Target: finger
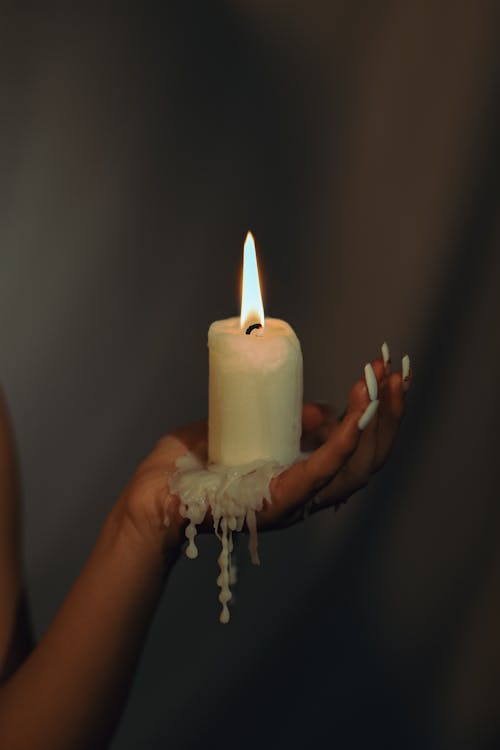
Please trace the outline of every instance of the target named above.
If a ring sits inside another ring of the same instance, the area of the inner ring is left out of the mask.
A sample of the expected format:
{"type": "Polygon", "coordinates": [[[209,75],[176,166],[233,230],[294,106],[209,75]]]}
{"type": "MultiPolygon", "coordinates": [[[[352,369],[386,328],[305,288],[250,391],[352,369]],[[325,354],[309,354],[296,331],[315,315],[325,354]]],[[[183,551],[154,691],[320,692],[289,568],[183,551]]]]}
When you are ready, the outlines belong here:
{"type": "Polygon", "coordinates": [[[272,504],[278,514],[286,510],[292,511],[300,504],[307,500],[337,472],[355,449],[360,437],[361,431],[358,424],[363,412],[356,410],[348,413],[332,432],[329,439],[308,458],[293,465],[272,480],[271,484],[272,504]]]}
{"type": "Polygon", "coordinates": [[[364,411],[369,402],[368,390],[367,389],[366,383],[363,379],[356,382],[350,392],[348,400],[348,410],[355,411],[364,411]]]}
{"type": "Polygon", "coordinates": [[[361,436],[356,449],[346,462],[340,471],[318,497],[318,503],[323,506],[331,505],[344,499],[367,484],[373,472],[377,448],[379,427],[379,408],[361,436]]]}
{"type": "Polygon", "coordinates": [[[378,381],[382,381],[385,374],[385,369],[382,361],[379,359],[365,366],[364,379],[356,383],[352,389],[349,398],[349,410],[344,418],[331,433],[329,439],[316,451],[309,457],[309,469],[313,478],[313,489],[317,489],[331,481],[333,477],[346,462],[348,457],[357,449],[359,442],[370,444],[376,431],[376,413],[378,405],[377,397],[378,393],[378,381]]]}
{"type": "MultiPolygon", "coordinates": [[[[360,409],[364,410],[369,400],[373,400],[370,395],[370,389],[366,378],[370,378],[370,372],[375,376],[377,392],[386,377],[384,362],[380,357],[365,365],[364,372],[364,377],[355,384],[349,395],[349,409],[360,409]]],[[[376,394],[372,391],[372,395],[376,398],[376,394]]]]}
{"type": "Polygon", "coordinates": [[[404,411],[404,383],[399,373],[393,373],[389,377],[383,391],[379,422],[379,428],[377,448],[374,470],[377,471],[384,465],[391,451],[404,411]]]}
{"type": "Polygon", "coordinates": [[[376,377],[379,389],[387,377],[387,371],[386,366],[382,357],[379,357],[371,362],[372,368],[376,377]]]}
{"type": "Polygon", "coordinates": [[[306,452],[314,450],[327,440],[333,427],[338,421],[336,410],[328,404],[316,403],[311,404],[305,404],[303,408],[303,430],[301,440],[301,449],[306,452]]]}
{"type": "Polygon", "coordinates": [[[391,367],[391,357],[389,347],[387,343],[388,342],[384,342],[381,347],[381,352],[385,370],[386,374],[389,374],[391,367]]]}
{"type": "Polygon", "coordinates": [[[372,473],[374,460],[373,438],[370,438],[370,442],[360,442],[352,457],[348,460],[337,474],[333,477],[329,483],[316,494],[312,512],[333,506],[337,506],[344,502],[353,494],[367,485],[372,473]]]}
{"type": "Polygon", "coordinates": [[[369,406],[366,415],[367,427],[363,431],[356,446],[349,459],[345,461],[339,472],[332,476],[317,495],[317,507],[326,507],[342,500],[358,489],[366,485],[372,473],[376,454],[379,425],[378,410],[378,395],[384,391],[387,378],[386,367],[383,357],[374,360],[366,365],[364,369],[364,379],[357,382],[351,391],[349,398],[349,409],[356,409],[366,408],[367,404],[373,404],[373,416],[369,412],[369,406]]]}
{"type": "Polygon", "coordinates": [[[411,365],[409,356],[405,354],[402,359],[401,364],[401,374],[395,373],[389,377],[385,388],[383,408],[381,410],[381,424],[380,428],[375,470],[379,470],[387,459],[392,448],[399,425],[404,413],[404,405],[405,395],[410,387],[412,378],[411,365]]]}
{"type": "Polygon", "coordinates": [[[312,403],[303,404],[302,419],[302,426],[304,433],[315,430],[325,423],[333,421],[336,417],[336,412],[333,406],[325,403],[316,402],[312,403]]]}
{"type": "MultiPolygon", "coordinates": [[[[367,485],[372,473],[380,469],[387,459],[393,446],[399,425],[404,412],[404,382],[401,374],[394,373],[383,377],[379,388],[380,404],[376,417],[362,436],[356,450],[341,470],[318,495],[315,510],[344,502],[351,494],[367,485]]],[[[376,366],[375,370],[378,374],[380,369],[376,366]]],[[[407,382],[411,382],[409,376],[407,382]]]]}
{"type": "Polygon", "coordinates": [[[409,355],[405,354],[402,359],[402,372],[401,372],[403,384],[403,388],[404,392],[407,392],[410,386],[412,373],[411,370],[411,365],[409,355]]]}
{"type": "Polygon", "coordinates": [[[317,490],[330,480],[339,470],[356,449],[362,433],[359,424],[362,412],[354,411],[348,413],[332,432],[328,440],[306,460],[306,473],[309,479],[312,490],[317,490]]]}

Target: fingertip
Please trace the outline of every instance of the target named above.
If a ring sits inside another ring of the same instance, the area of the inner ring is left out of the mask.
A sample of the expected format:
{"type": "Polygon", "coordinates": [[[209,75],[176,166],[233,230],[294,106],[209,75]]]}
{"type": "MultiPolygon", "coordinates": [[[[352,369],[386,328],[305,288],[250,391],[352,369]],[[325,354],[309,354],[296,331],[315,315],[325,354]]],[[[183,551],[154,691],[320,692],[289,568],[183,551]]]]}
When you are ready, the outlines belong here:
{"type": "Polygon", "coordinates": [[[381,346],[382,359],[386,373],[390,371],[391,356],[389,346],[385,340],[381,346]]]}
{"type": "Polygon", "coordinates": [[[402,372],[401,372],[403,384],[403,390],[405,393],[409,390],[411,382],[412,374],[411,365],[411,361],[409,355],[405,354],[402,359],[402,372]]]}
{"type": "Polygon", "coordinates": [[[400,373],[395,372],[390,375],[387,386],[392,399],[395,396],[401,396],[403,391],[403,382],[400,373]]]}
{"type": "Polygon", "coordinates": [[[382,358],[378,358],[372,361],[372,366],[373,370],[378,382],[382,381],[386,374],[386,368],[384,362],[382,358]]]}
{"type": "Polygon", "coordinates": [[[402,358],[402,362],[401,366],[402,374],[403,381],[409,380],[408,379],[410,375],[410,371],[411,367],[410,358],[408,354],[404,354],[402,358]]]}
{"type": "Polygon", "coordinates": [[[321,410],[317,404],[311,403],[307,403],[303,405],[302,414],[302,425],[305,430],[311,430],[316,428],[320,426],[322,422],[322,414],[321,410]]]}
{"type": "Polygon", "coordinates": [[[311,402],[303,405],[302,420],[303,430],[314,430],[326,424],[330,424],[335,421],[337,416],[336,411],[333,406],[325,402],[311,402]]]}
{"type": "Polygon", "coordinates": [[[401,417],[404,409],[403,386],[403,381],[400,373],[395,372],[390,375],[388,382],[388,386],[390,405],[391,412],[398,421],[401,417]]]}
{"type": "Polygon", "coordinates": [[[322,423],[329,423],[336,420],[338,415],[336,409],[329,402],[316,401],[313,405],[320,411],[322,418],[322,423]]]}
{"type": "Polygon", "coordinates": [[[391,391],[398,389],[401,390],[402,380],[401,374],[397,372],[394,372],[389,375],[387,380],[388,386],[391,391]]]}
{"type": "Polygon", "coordinates": [[[349,395],[349,409],[354,411],[358,410],[362,412],[365,408],[369,400],[368,389],[365,380],[358,380],[353,387],[349,395]]]}

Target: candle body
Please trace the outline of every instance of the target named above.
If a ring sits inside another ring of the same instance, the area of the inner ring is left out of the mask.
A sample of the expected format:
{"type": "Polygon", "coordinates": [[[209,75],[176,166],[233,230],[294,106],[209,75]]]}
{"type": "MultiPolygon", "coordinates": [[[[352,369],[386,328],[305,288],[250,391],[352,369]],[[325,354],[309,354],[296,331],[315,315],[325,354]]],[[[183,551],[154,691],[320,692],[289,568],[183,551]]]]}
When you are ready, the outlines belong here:
{"type": "Polygon", "coordinates": [[[300,344],[293,330],[285,321],[266,317],[264,328],[247,335],[240,327],[240,319],[235,317],[212,323],[208,333],[209,359],[209,430],[208,445],[209,461],[228,466],[239,466],[261,459],[287,465],[297,458],[300,450],[302,400],[302,356],[300,344]]]}

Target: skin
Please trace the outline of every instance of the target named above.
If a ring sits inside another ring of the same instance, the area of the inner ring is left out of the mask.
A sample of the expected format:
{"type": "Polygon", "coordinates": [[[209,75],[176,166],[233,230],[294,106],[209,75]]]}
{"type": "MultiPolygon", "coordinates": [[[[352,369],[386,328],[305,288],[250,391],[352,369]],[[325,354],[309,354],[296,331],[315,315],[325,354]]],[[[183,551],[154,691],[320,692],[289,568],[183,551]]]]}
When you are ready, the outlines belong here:
{"type": "MultiPolygon", "coordinates": [[[[164,436],[138,468],[112,510],[83,569],[41,641],[33,649],[24,601],[19,532],[19,485],[12,432],[3,397],[0,402],[0,746],[15,750],[72,750],[108,747],[125,703],[143,643],[166,580],[180,552],[184,537],[184,521],[179,514],[177,498],[168,496],[168,483],[177,459],[188,451],[206,452],[207,423],[199,422],[164,436]],[[169,501],[170,526],[163,524],[165,501],[169,501]]],[[[314,498],[313,510],[319,510],[345,501],[380,469],[390,453],[404,409],[404,387],[399,373],[389,374],[380,359],[372,363],[378,383],[380,405],[375,417],[362,433],[358,428],[358,421],[370,401],[365,384],[361,379],[351,390],[346,414],[339,420],[331,408],[315,404],[303,406],[303,446],[315,449],[306,460],[296,463],[272,481],[272,501],[257,515],[260,530],[283,528],[302,519],[304,506],[314,498]]]]}

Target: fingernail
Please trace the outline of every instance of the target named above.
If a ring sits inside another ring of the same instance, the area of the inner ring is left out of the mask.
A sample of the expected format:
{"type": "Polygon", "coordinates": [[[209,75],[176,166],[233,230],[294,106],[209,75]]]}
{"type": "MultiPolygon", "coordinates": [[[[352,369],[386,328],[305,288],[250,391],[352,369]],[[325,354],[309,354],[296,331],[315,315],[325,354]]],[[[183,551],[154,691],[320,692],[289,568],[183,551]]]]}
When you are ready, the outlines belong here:
{"type": "Polygon", "coordinates": [[[381,350],[384,364],[386,371],[388,371],[390,363],[390,351],[387,343],[385,342],[381,345],[381,350]]]}
{"type": "Polygon", "coordinates": [[[374,373],[372,365],[369,363],[365,365],[364,371],[365,379],[369,395],[371,401],[377,400],[378,393],[378,389],[377,380],[374,373]]]}
{"type": "Polygon", "coordinates": [[[358,422],[358,427],[360,430],[364,430],[372,420],[377,411],[379,404],[379,400],[372,400],[368,406],[365,410],[358,422]]]}
{"type": "Polygon", "coordinates": [[[410,385],[409,379],[410,371],[410,360],[409,355],[405,354],[402,359],[402,370],[403,390],[406,391],[409,389],[410,385]]]}

